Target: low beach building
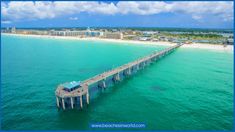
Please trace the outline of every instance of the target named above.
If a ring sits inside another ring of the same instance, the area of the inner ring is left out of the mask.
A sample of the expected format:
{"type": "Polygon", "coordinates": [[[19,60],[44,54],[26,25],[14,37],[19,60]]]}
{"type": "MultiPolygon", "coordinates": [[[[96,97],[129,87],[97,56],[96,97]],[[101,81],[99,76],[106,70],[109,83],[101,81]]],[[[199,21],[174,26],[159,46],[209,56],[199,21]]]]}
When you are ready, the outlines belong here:
{"type": "Polygon", "coordinates": [[[151,31],[143,31],[143,35],[146,36],[150,36],[159,34],[159,32],[151,31]]]}
{"type": "Polygon", "coordinates": [[[139,41],[150,41],[152,39],[149,37],[139,37],[139,41]]]}
{"type": "Polygon", "coordinates": [[[234,39],[232,38],[227,39],[224,43],[224,44],[229,45],[233,45],[234,43],[234,39]]]}
{"type": "Polygon", "coordinates": [[[126,30],[122,31],[124,35],[136,35],[136,31],[129,30],[126,30]]]}
{"type": "Polygon", "coordinates": [[[156,38],[152,38],[151,41],[156,42],[158,42],[160,40],[156,38]]]}

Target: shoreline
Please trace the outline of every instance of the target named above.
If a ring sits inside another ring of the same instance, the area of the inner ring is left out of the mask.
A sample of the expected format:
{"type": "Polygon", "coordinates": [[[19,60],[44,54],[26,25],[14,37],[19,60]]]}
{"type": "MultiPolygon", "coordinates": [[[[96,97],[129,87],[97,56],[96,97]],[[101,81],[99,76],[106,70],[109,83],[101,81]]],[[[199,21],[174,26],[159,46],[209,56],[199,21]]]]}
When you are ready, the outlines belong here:
{"type": "MultiPolygon", "coordinates": [[[[171,46],[175,44],[177,43],[167,42],[160,41],[158,42],[154,42],[130,40],[123,40],[113,39],[99,38],[95,37],[87,38],[83,38],[68,36],[57,36],[41,35],[23,34],[16,34],[6,33],[2,33],[0,34],[7,35],[16,36],[29,37],[46,38],[60,39],[73,40],[82,40],[97,41],[101,41],[117,43],[134,44],[148,45],[159,46],[171,46]]],[[[214,44],[198,43],[194,43],[192,44],[186,44],[181,47],[184,48],[201,49],[206,49],[220,51],[229,52],[233,52],[234,48],[233,49],[233,45],[228,45],[225,47],[222,45],[214,44]]]]}

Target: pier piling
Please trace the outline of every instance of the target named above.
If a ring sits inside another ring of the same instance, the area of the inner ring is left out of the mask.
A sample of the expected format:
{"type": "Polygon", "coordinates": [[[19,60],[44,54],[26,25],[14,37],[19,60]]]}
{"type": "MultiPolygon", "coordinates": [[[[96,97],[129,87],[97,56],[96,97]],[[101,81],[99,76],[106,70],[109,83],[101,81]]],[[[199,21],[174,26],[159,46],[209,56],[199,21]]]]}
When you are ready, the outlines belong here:
{"type": "Polygon", "coordinates": [[[59,99],[56,95],[57,107],[59,108],[60,107],[59,103],[59,99]]]}
{"type": "Polygon", "coordinates": [[[89,104],[89,93],[87,92],[86,96],[87,104],[89,104]]]}
{"type": "Polygon", "coordinates": [[[80,107],[83,108],[83,106],[82,101],[83,103],[82,98],[82,94],[80,97],[80,107]]]}
{"type": "Polygon", "coordinates": [[[106,88],[106,84],[104,79],[102,83],[103,84],[102,87],[105,88],[106,88]]]}
{"type": "Polygon", "coordinates": [[[71,99],[71,107],[73,110],[73,97],[69,98],[71,99]]]}
{"type": "Polygon", "coordinates": [[[65,109],[65,105],[64,98],[62,98],[62,104],[64,111],[65,109]]]}

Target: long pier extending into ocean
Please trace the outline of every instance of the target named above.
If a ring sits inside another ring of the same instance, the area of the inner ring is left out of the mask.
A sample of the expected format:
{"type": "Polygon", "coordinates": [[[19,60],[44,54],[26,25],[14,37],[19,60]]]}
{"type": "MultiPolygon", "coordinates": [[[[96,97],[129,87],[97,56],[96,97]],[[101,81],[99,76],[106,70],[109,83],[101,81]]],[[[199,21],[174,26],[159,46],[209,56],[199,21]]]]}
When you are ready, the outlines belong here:
{"type": "Polygon", "coordinates": [[[184,44],[182,43],[173,46],[165,49],[161,51],[156,51],[153,53],[149,55],[129,63],[123,65],[114,69],[110,70],[95,76],[81,82],[72,82],[61,84],[58,86],[55,92],[57,105],[58,108],[64,108],[62,109],[71,108],[73,109],[76,106],[81,106],[79,107],[83,109],[84,99],[88,105],[89,103],[89,93],[93,91],[89,90],[93,87],[97,87],[101,89],[104,89],[108,87],[107,84],[111,82],[112,83],[114,84],[121,81],[127,77],[131,76],[132,75],[149,64],[172,52],[177,48],[184,44]]]}

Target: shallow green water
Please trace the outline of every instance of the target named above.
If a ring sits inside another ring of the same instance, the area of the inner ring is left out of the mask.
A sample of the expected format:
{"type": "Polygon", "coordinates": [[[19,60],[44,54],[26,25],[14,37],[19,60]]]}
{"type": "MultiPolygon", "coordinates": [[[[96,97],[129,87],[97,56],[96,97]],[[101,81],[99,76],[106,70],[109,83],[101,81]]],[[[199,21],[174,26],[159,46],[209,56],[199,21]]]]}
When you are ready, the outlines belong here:
{"type": "Polygon", "coordinates": [[[78,80],[83,80],[102,72],[149,54],[154,51],[163,49],[164,47],[137,45],[128,44],[124,45],[106,42],[60,40],[7,36],[2,36],[1,57],[2,99],[1,97],[2,119],[2,129],[50,129],[54,130],[61,129],[90,129],[88,125],[91,122],[141,122],[146,123],[147,129],[154,130],[158,129],[163,130],[211,130],[232,129],[233,121],[233,53],[228,53],[208,50],[190,49],[180,48],[168,56],[150,66],[132,77],[113,87],[109,88],[103,93],[95,99],[91,101],[90,105],[82,110],[77,110],[57,111],[54,92],[58,84],[69,81],[78,80]]]}

